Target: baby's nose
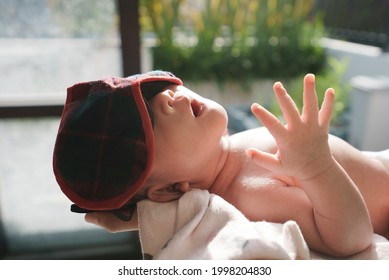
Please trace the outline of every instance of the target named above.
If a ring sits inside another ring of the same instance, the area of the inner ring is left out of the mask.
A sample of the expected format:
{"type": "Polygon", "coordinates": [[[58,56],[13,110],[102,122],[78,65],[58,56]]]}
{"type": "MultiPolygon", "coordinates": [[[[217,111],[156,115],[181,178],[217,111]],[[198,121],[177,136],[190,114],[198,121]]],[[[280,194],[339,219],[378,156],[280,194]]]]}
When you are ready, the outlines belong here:
{"type": "Polygon", "coordinates": [[[179,94],[177,94],[173,97],[174,101],[173,99],[172,105],[174,105],[176,103],[186,103],[190,104],[191,100],[191,98],[185,95],[179,94]]]}

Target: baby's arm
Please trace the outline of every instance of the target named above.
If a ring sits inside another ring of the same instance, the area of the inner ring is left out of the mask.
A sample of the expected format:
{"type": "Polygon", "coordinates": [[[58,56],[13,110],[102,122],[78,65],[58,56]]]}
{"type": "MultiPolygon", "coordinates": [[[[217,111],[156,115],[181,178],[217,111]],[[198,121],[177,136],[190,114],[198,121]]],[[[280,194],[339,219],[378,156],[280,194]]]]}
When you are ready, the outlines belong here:
{"type": "Polygon", "coordinates": [[[247,154],[258,164],[279,174],[292,177],[295,185],[303,189],[312,204],[314,221],[322,241],[334,254],[347,255],[363,250],[370,244],[373,232],[368,212],[363,199],[357,187],[331,153],[328,141],[328,131],[332,114],[334,98],[334,89],[327,89],[321,109],[319,111],[315,85],[315,75],[308,74],[304,79],[304,106],[301,116],[294,102],[279,82],[274,85],[274,90],[283,113],[287,125],[283,125],[276,117],[258,104],[252,105],[252,111],[274,137],[278,148],[277,154],[270,154],[254,149],[247,150],[247,154]]]}

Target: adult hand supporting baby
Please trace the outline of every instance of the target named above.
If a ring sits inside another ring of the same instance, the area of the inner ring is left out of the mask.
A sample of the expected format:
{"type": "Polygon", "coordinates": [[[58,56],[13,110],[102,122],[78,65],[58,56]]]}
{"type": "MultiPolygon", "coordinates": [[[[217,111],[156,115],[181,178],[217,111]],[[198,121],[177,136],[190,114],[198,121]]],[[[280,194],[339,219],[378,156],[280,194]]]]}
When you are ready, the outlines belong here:
{"type": "Polygon", "coordinates": [[[90,212],[85,215],[85,221],[89,223],[94,224],[103,228],[107,231],[113,233],[128,231],[138,230],[138,223],[137,214],[136,210],[135,210],[130,221],[124,221],[120,219],[112,213],[106,212],[90,212]]]}

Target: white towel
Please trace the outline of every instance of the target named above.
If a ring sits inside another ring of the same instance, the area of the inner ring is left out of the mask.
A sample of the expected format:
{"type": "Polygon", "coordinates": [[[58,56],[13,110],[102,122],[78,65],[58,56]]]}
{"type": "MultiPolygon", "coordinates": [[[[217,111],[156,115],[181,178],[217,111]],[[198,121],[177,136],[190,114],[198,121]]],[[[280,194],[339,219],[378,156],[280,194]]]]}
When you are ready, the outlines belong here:
{"type": "Polygon", "coordinates": [[[183,195],[179,200],[167,203],[157,203],[145,200],[138,203],[139,231],[143,254],[145,259],[310,259],[309,250],[298,226],[293,220],[282,224],[266,222],[251,222],[237,209],[217,195],[211,194],[207,191],[193,190],[183,195]]]}
{"type": "MultiPolygon", "coordinates": [[[[358,253],[343,259],[352,260],[389,260],[389,241],[384,237],[378,234],[374,234],[372,244],[366,249],[358,253]]],[[[311,252],[311,259],[320,260],[327,260],[336,259],[338,258],[333,258],[329,256],[312,251],[311,252]]]]}

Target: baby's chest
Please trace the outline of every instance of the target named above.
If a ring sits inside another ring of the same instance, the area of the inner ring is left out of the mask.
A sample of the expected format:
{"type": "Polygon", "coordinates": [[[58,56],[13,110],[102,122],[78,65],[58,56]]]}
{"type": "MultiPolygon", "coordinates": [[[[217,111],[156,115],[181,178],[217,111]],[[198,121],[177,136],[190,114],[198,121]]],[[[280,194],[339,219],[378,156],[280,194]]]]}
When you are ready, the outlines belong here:
{"type": "Polygon", "coordinates": [[[262,191],[271,190],[275,188],[283,187],[287,186],[285,182],[279,179],[273,177],[267,176],[260,176],[256,175],[258,176],[243,176],[237,183],[237,187],[242,189],[245,190],[251,189],[255,189],[258,191],[262,191]]]}
{"type": "Polygon", "coordinates": [[[232,194],[229,201],[251,220],[265,220],[277,222],[285,221],[291,218],[292,213],[291,208],[300,206],[298,205],[306,200],[306,196],[301,188],[293,186],[278,178],[269,176],[246,176],[241,178],[235,187],[236,192],[232,194]]]}

